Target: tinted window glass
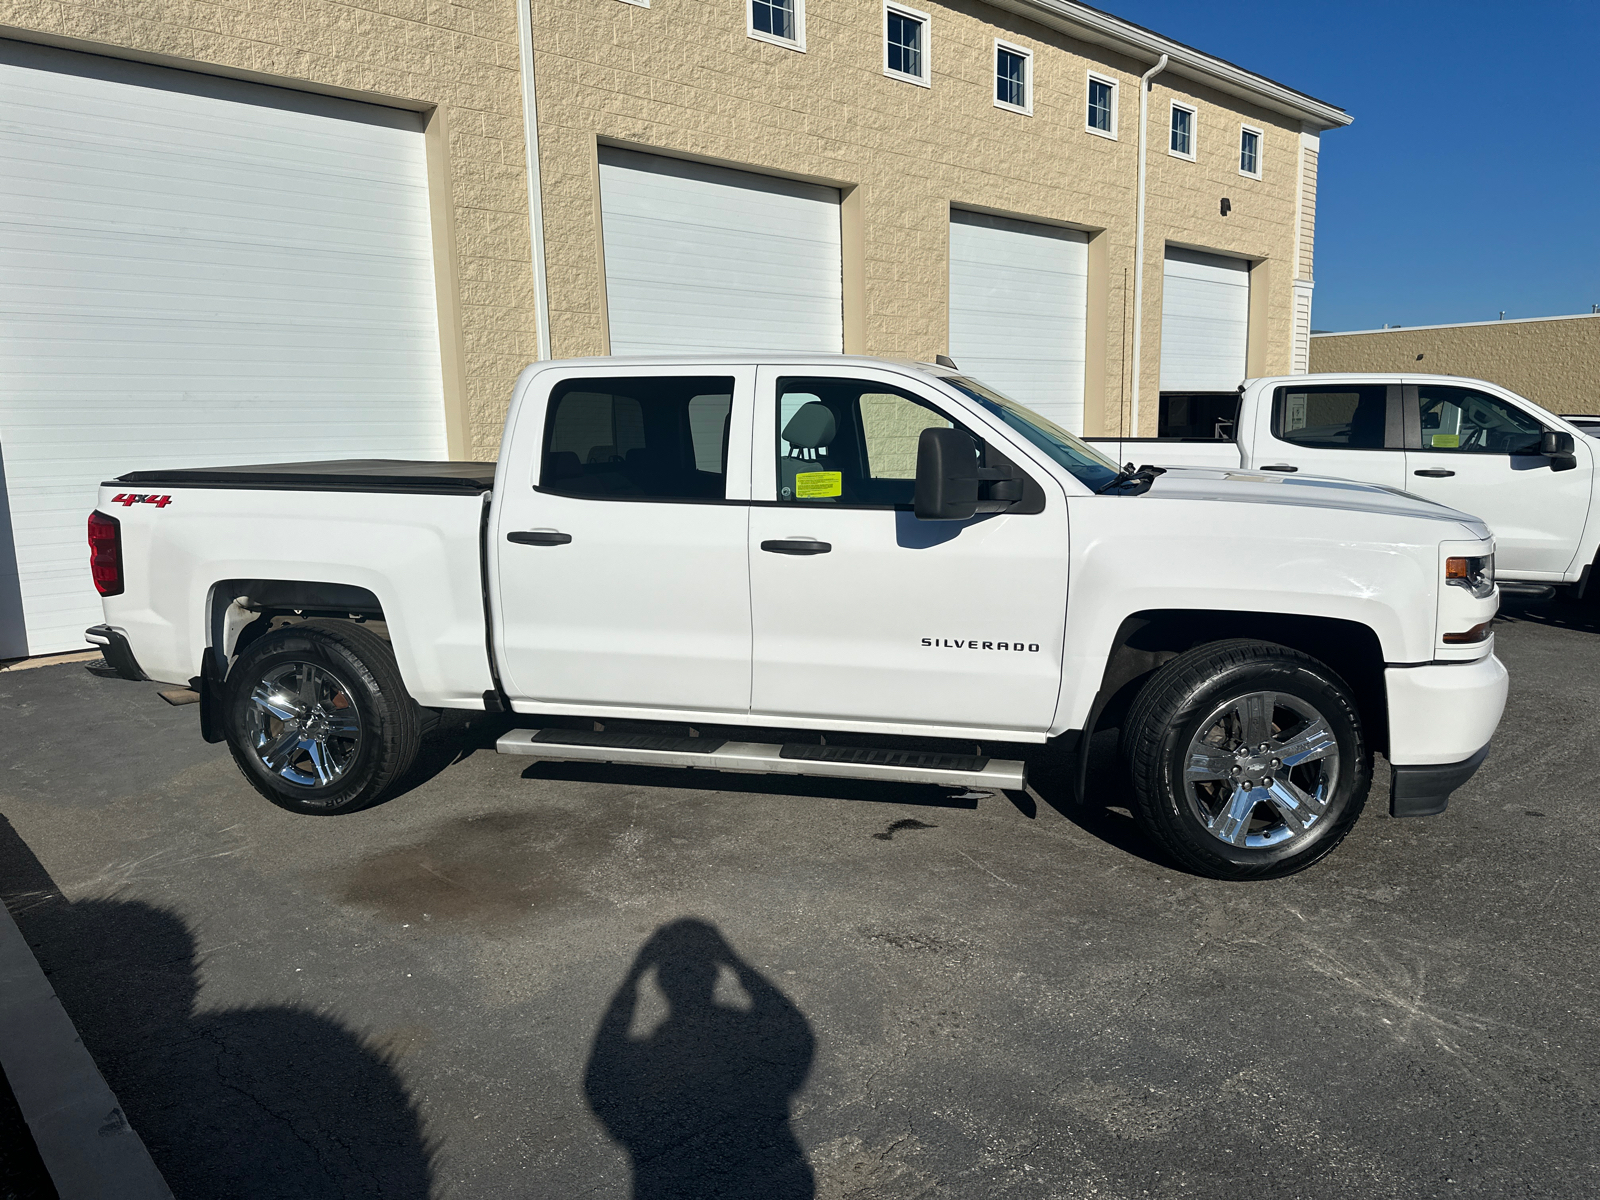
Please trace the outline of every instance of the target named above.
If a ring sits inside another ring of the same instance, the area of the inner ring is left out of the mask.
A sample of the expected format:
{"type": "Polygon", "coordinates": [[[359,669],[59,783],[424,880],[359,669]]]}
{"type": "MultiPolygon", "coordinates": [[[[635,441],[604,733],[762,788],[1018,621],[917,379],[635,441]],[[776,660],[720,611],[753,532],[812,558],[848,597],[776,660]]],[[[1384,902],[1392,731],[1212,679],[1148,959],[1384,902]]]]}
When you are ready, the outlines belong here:
{"type": "Polygon", "coordinates": [[[1282,388],[1278,390],[1276,421],[1278,436],[1284,441],[1309,447],[1378,449],[1384,447],[1387,409],[1387,386],[1336,385],[1317,388],[1282,388]]]}
{"type": "MultiPolygon", "coordinates": [[[[868,506],[910,506],[913,502],[918,440],[923,428],[952,428],[952,422],[921,400],[877,383],[847,379],[787,378],[779,381],[778,396],[777,488],[779,501],[809,504],[868,506]]],[[[982,444],[974,437],[975,454],[982,444]]]]}
{"type": "Polygon", "coordinates": [[[1421,386],[1418,393],[1421,422],[1421,449],[1467,453],[1514,454],[1537,454],[1544,427],[1536,418],[1504,400],[1466,388],[1421,386]]]}
{"type": "Polygon", "coordinates": [[[1196,394],[1162,393],[1160,397],[1158,432],[1160,438],[1184,439],[1229,440],[1234,438],[1240,395],[1235,392],[1218,394],[1196,394]]]}
{"type": "Polygon", "coordinates": [[[545,490],[567,495],[601,498],[678,500],[725,498],[728,425],[734,381],[731,377],[667,377],[659,378],[579,380],[557,385],[549,402],[540,485],[545,490]]]}
{"type": "Polygon", "coordinates": [[[1049,456],[1091,490],[1097,490],[1110,482],[1119,472],[1109,459],[1048,419],[973,379],[957,376],[946,376],[943,381],[961,391],[1049,456]]]}

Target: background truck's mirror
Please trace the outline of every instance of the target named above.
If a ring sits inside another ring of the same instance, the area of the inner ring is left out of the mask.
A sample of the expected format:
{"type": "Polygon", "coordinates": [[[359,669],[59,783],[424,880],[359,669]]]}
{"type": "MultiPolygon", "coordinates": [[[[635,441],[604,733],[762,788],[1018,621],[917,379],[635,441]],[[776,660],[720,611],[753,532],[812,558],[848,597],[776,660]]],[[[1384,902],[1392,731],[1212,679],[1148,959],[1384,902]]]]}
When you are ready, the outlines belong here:
{"type": "Polygon", "coordinates": [[[924,428],[919,437],[915,482],[914,507],[916,518],[923,520],[967,520],[977,511],[979,488],[979,467],[973,438],[962,430],[950,428],[924,428]]]}
{"type": "Polygon", "coordinates": [[[1547,431],[1542,434],[1539,453],[1551,459],[1551,469],[1557,471],[1569,470],[1576,467],[1575,447],[1573,435],[1561,432],[1547,431]]]}

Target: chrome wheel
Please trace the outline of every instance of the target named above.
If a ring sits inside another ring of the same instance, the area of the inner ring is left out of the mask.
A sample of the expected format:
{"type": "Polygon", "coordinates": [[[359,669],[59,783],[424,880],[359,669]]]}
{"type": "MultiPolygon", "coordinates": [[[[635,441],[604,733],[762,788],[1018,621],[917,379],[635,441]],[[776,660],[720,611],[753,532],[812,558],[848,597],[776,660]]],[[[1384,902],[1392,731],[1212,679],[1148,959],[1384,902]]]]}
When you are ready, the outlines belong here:
{"type": "Polygon", "coordinates": [[[268,771],[301,788],[323,788],[340,780],[358,759],[363,735],[360,717],[347,685],[326,667],[292,661],[269,670],[251,690],[246,716],[251,750],[268,771]]]}
{"type": "Polygon", "coordinates": [[[1339,782],[1340,763],[1336,737],[1325,717],[1303,699],[1282,693],[1262,691],[1227,700],[1202,721],[1189,746],[1185,761],[1184,790],[1191,811],[1214,838],[1239,848],[1267,848],[1310,839],[1322,821],[1339,782]]]}

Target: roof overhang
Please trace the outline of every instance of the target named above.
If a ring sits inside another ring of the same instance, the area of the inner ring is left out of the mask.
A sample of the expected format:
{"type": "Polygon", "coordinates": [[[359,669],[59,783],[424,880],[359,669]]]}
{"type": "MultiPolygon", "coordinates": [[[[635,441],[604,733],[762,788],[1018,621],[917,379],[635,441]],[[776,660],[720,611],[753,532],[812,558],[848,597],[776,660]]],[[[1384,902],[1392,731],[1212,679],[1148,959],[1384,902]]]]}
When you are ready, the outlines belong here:
{"type": "Polygon", "coordinates": [[[1073,0],[985,0],[994,7],[1020,15],[1083,41],[1108,48],[1152,65],[1164,54],[1170,56],[1167,71],[1301,121],[1317,131],[1350,125],[1354,118],[1342,109],[1149,30],[1073,0]]]}

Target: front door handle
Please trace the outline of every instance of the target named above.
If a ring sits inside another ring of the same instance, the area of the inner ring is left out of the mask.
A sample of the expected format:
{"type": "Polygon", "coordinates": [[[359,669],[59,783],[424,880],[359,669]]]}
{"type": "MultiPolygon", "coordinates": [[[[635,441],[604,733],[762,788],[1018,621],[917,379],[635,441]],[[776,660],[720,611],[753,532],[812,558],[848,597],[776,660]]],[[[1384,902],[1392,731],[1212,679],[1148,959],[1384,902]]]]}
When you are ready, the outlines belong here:
{"type": "Polygon", "coordinates": [[[1298,471],[1298,467],[1286,464],[1268,464],[1260,467],[1259,470],[1290,473],[1294,473],[1298,471]]]}
{"type": "Polygon", "coordinates": [[[761,541],[760,548],[764,551],[783,554],[798,555],[811,555],[829,553],[832,548],[830,543],[810,538],[787,538],[761,541]]]}
{"type": "Polygon", "coordinates": [[[1452,477],[1456,474],[1453,470],[1438,468],[1432,469],[1422,469],[1416,470],[1412,473],[1417,476],[1431,478],[1439,478],[1452,477]]]}
{"type": "Polygon", "coordinates": [[[515,531],[508,533],[507,540],[517,544],[550,546],[572,543],[572,536],[566,533],[548,530],[536,530],[534,531],[515,531]]]}

